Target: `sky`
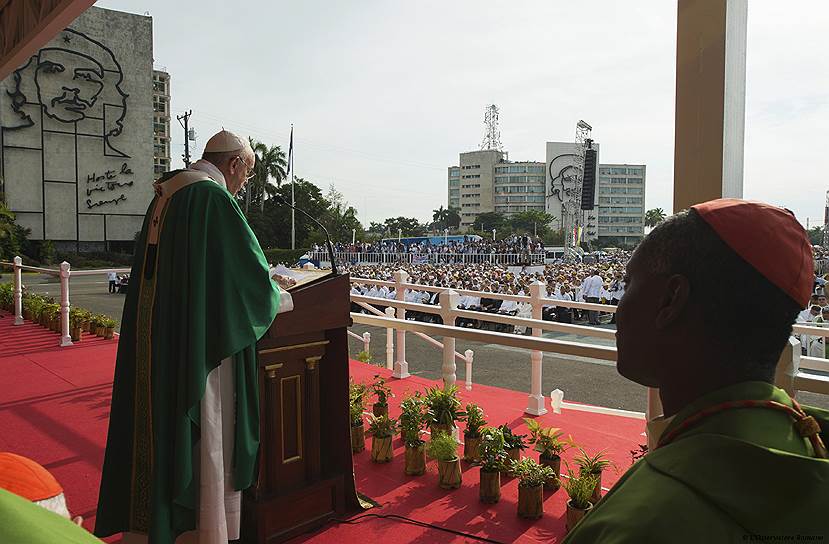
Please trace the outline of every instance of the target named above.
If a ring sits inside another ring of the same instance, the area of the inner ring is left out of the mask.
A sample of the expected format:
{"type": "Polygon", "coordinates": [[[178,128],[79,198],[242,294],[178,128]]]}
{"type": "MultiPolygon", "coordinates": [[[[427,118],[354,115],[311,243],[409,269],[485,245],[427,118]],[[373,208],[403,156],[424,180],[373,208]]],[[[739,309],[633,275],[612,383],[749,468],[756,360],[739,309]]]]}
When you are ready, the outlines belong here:
{"type": "MultiPolygon", "coordinates": [[[[478,149],[483,138],[485,107],[494,103],[500,108],[501,141],[511,160],[545,161],[545,141],[573,141],[576,121],[583,119],[593,126],[592,138],[601,144],[601,163],[647,164],[646,207],[672,211],[676,22],[677,2],[668,0],[518,1],[470,0],[404,2],[375,0],[333,1],[101,0],[97,6],[153,16],[155,66],[171,73],[173,116],[192,109],[191,124],[199,135],[192,155],[198,157],[206,140],[222,127],[287,150],[291,123],[294,127],[295,173],[324,189],[333,184],[357,210],[363,224],[399,215],[431,221],[432,210],[447,203],[447,166],[458,164],[458,153],[478,149]]],[[[829,53],[829,5],[823,0],[798,0],[796,9],[783,2],[764,0],[749,2],[744,196],[791,208],[804,224],[821,225],[829,181],[829,53]]],[[[181,164],[184,132],[172,118],[174,165],[181,164]]]]}

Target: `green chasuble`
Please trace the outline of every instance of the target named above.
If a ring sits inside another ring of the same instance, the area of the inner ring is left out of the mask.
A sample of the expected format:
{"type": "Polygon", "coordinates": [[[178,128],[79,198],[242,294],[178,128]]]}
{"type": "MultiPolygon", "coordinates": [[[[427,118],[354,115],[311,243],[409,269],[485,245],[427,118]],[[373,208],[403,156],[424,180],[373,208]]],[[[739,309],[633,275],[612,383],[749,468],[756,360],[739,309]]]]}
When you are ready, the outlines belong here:
{"type": "MultiPolygon", "coordinates": [[[[676,543],[725,543],[751,541],[775,542],[813,536],[829,542],[829,459],[814,458],[811,443],[797,434],[790,416],[778,410],[755,407],[725,410],[702,420],[677,436],[674,441],[649,453],[631,467],[601,501],[571,532],[565,542],[574,544],[667,542],[676,543]]],[[[764,382],[743,382],[705,395],[678,413],[665,431],[670,432],[685,420],[702,409],[733,400],[773,400],[792,407],[791,399],[784,391],[764,382]]],[[[803,406],[804,411],[819,422],[824,443],[829,442],[829,411],[803,406]]]]}
{"type": "Polygon", "coordinates": [[[27,544],[89,544],[94,543],[101,544],[100,540],[70,520],[5,490],[0,489],[0,542],[10,544],[14,543],[27,544]]]}
{"type": "MultiPolygon", "coordinates": [[[[146,533],[151,544],[170,544],[184,531],[195,529],[199,503],[198,456],[195,446],[200,436],[200,406],[208,374],[226,358],[234,358],[236,418],[233,452],[233,481],[237,491],[248,487],[253,483],[259,440],[259,412],[256,343],[270,327],[279,306],[279,291],[269,276],[267,261],[244,216],[231,194],[204,174],[203,179],[173,192],[160,218],[155,245],[151,229],[158,195],[151,204],[138,240],[123,316],[114,380],[109,429],[94,533],[102,537],[124,531],[146,533]]],[[[178,172],[172,172],[160,180],[161,192],[174,185],[178,172]]]]}

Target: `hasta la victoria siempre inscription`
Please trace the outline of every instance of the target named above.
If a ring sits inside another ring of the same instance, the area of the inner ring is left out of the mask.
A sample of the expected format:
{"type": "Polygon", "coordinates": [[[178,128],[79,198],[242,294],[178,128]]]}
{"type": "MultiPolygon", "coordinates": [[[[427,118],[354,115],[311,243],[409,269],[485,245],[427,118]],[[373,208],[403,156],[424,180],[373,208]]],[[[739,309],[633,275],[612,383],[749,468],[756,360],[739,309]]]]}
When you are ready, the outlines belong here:
{"type": "MultiPolygon", "coordinates": [[[[125,181],[127,175],[132,177],[133,173],[126,162],[121,165],[120,171],[108,170],[101,175],[94,173],[88,175],[86,182],[87,183],[86,192],[87,197],[91,197],[94,193],[105,193],[109,191],[117,190],[122,187],[130,187],[134,185],[134,180],[125,181]]],[[[87,198],[85,202],[89,209],[111,203],[116,205],[120,202],[127,200],[126,194],[121,193],[120,196],[110,199],[105,199],[96,201],[91,198],[87,198]]],[[[102,195],[95,195],[99,197],[102,195]]]]}

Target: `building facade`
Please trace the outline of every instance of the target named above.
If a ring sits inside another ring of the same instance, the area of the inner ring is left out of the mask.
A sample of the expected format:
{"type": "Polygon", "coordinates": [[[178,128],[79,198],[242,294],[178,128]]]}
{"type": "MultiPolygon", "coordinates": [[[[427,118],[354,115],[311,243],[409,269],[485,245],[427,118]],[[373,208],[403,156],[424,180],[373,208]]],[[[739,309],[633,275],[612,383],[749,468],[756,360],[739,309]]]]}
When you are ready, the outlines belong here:
{"type": "MultiPolygon", "coordinates": [[[[561,229],[574,224],[576,214],[582,226],[582,241],[592,241],[598,237],[598,200],[594,197],[594,210],[581,211],[581,202],[576,200],[577,161],[579,154],[579,147],[573,142],[546,142],[546,184],[547,196],[545,206],[546,212],[554,217],[553,228],[561,229]],[[569,203],[571,218],[569,222],[565,220],[567,203],[569,203]]],[[[591,147],[597,151],[596,159],[598,165],[600,158],[600,145],[594,141],[591,147]]]]}
{"type": "Polygon", "coordinates": [[[495,211],[508,217],[518,213],[532,210],[545,211],[545,179],[544,175],[545,167],[544,163],[527,161],[523,162],[514,162],[506,161],[495,166],[494,179],[494,205],[495,211]]]}
{"type": "Polygon", "coordinates": [[[170,128],[170,75],[165,71],[153,70],[153,123],[154,145],[153,155],[154,173],[155,179],[170,170],[171,163],[170,144],[171,133],[170,128]]]}
{"type": "Polygon", "coordinates": [[[612,164],[601,164],[598,169],[597,192],[599,208],[598,221],[598,233],[599,241],[608,244],[628,246],[634,245],[644,238],[646,165],[612,164]]]}
{"type": "Polygon", "coordinates": [[[18,224],[30,230],[30,239],[53,240],[56,244],[86,250],[105,249],[108,241],[132,241],[139,230],[152,195],[153,167],[153,129],[152,18],[92,7],[0,83],[0,189],[18,224]]]}

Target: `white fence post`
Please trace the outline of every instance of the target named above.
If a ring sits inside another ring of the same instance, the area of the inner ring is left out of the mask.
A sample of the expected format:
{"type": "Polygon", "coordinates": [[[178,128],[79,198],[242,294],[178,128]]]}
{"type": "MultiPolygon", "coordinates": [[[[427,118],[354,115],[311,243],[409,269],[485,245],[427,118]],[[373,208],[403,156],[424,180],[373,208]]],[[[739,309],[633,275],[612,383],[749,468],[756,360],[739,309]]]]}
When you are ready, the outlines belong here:
{"type": "MultiPolygon", "coordinates": [[[[397,329],[397,359],[394,365],[393,377],[400,378],[406,378],[410,376],[406,359],[406,331],[402,329],[397,329]]],[[[408,282],[409,276],[404,270],[399,270],[394,273],[395,289],[395,298],[399,301],[405,301],[405,290],[403,284],[408,282]]],[[[406,312],[405,308],[397,308],[397,318],[405,321],[406,317],[406,312]]]]}
{"type": "Polygon", "coordinates": [[[466,390],[471,392],[472,388],[472,374],[473,356],[474,354],[472,350],[466,350],[464,354],[465,356],[466,370],[465,374],[466,382],[466,390]]]}
{"type": "MultiPolygon", "coordinates": [[[[444,389],[455,384],[456,380],[455,347],[456,342],[454,337],[444,336],[443,341],[443,353],[442,376],[444,383],[444,389]]],[[[444,325],[454,327],[455,325],[455,315],[460,297],[456,291],[449,289],[440,293],[439,297],[440,303],[440,313],[444,325]]]]}
{"type": "Polygon", "coordinates": [[[371,337],[370,333],[366,331],[366,332],[363,333],[362,338],[363,338],[364,350],[366,353],[370,353],[370,341],[371,337]]]}
{"type": "Polygon", "coordinates": [[[61,297],[60,307],[61,319],[61,347],[69,346],[73,344],[70,334],[69,327],[69,308],[70,310],[69,293],[70,263],[63,261],[60,266],[60,275],[61,297]]]}
{"type": "MultiPolygon", "coordinates": [[[[390,327],[386,329],[386,368],[390,370],[394,369],[394,334],[393,336],[394,329],[390,327]]],[[[385,310],[386,317],[394,318],[394,308],[389,306],[385,310]]]]}
{"type": "MultiPolygon", "coordinates": [[[[531,389],[528,399],[528,405],[524,412],[534,415],[542,415],[548,412],[545,406],[545,400],[542,390],[542,370],[543,352],[534,349],[531,353],[531,365],[532,369],[531,384],[531,389]]],[[[543,316],[543,309],[541,298],[546,297],[546,283],[536,280],[529,287],[531,299],[532,311],[532,319],[541,320],[543,316]]],[[[537,327],[532,327],[532,335],[540,338],[542,330],[537,327]]]]}
{"type": "Polygon", "coordinates": [[[801,352],[801,346],[799,341],[795,337],[790,337],[782,352],[776,368],[774,383],[776,386],[786,391],[791,398],[795,398],[797,393],[795,386],[795,378],[799,372],[801,352]]]}
{"type": "Polygon", "coordinates": [[[14,264],[14,287],[13,285],[14,293],[13,292],[14,300],[14,325],[22,325],[24,322],[22,315],[22,272],[21,268],[22,264],[22,258],[16,255],[13,260],[14,264]]]}

